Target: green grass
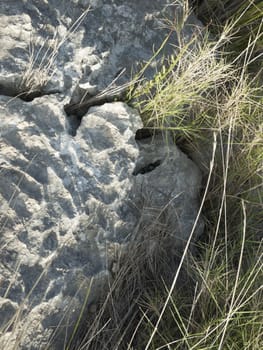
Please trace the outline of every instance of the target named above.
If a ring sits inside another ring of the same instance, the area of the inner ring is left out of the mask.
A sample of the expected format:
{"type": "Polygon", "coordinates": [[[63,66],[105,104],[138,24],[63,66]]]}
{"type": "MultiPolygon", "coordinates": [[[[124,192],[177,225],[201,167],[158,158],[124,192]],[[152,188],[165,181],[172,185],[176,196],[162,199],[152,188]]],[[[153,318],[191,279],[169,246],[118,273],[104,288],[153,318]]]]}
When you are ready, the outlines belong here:
{"type": "MultiPolygon", "coordinates": [[[[175,58],[168,59],[167,65],[159,72],[153,80],[141,85],[134,97],[136,106],[141,112],[144,118],[145,127],[173,131],[175,139],[186,138],[189,143],[189,154],[203,152],[208,148],[212,149],[212,133],[217,137],[214,143],[215,153],[211,152],[213,165],[207,177],[208,194],[206,194],[203,213],[207,221],[204,242],[198,243],[198,257],[185,254],[185,262],[190,266],[188,272],[194,282],[195,287],[194,292],[188,294],[176,288],[176,273],[173,285],[168,288],[166,297],[159,307],[151,296],[148,301],[148,308],[155,311],[158,321],[145,320],[150,332],[144,349],[261,349],[263,345],[262,251],[263,205],[262,181],[263,177],[263,108],[262,87],[257,75],[252,76],[249,70],[250,64],[261,59],[245,48],[238,56],[243,59],[230,61],[228,49],[237,47],[237,41],[232,40],[231,31],[239,29],[240,23],[248,22],[248,18],[239,17],[237,21],[226,26],[214,42],[208,41],[205,34],[200,44],[200,38],[193,38],[191,45],[178,46],[175,58]]],[[[257,50],[262,42],[261,21],[248,45],[250,49],[257,50]]],[[[209,159],[206,159],[206,168],[209,169],[209,159]]]]}
{"type": "MultiPolygon", "coordinates": [[[[196,6],[196,12],[198,16],[209,28],[214,33],[218,33],[222,31],[222,27],[226,25],[233,25],[233,36],[227,46],[233,58],[239,56],[241,52],[247,49],[251,50],[250,44],[256,39],[255,47],[253,47],[253,56],[262,55],[263,51],[263,4],[263,0],[223,0],[217,1],[209,0],[205,0],[196,6]]],[[[262,70],[262,61],[257,60],[257,65],[253,65],[254,70],[258,69],[259,64],[262,70]]]]}

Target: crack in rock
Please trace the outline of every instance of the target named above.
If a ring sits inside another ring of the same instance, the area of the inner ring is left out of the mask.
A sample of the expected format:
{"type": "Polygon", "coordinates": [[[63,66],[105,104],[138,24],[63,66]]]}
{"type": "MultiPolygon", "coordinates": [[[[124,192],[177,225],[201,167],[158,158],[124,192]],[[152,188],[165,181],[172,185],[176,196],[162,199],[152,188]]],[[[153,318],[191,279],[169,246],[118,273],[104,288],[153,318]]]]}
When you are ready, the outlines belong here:
{"type": "Polygon", "coordinates": [[[51,94],[61,93],[58,89],[46,91],[45,90],[44,88],[35,89],[31,91],[29,90],[24,90],[24,89],[20,84],[21,79],[18,76],[14,81],[14,79],[10,81],[3,79],[0,80],[0,95],[18,98],[26,102],[30,102],[37,98],[47,95],[53,95],[51,94]]]}
{"type": "Polygon", "coordinates": [[[144,174],[148,173],[152,171],[156,168],[161,165],[161,160],[155,160],[157,161],[148,164],[144,166],[139,168],[139,169],[134,170],[133,175],[135,176],[139,174],[144,174]]]}
{"type": "Polygon", "coordinates": [[[87,94],[85,91],[83,96],[78,98],[79,102],[71,102],[63,107],[68,117],[69,127],[70,125],[69,131],[70,135],[75,136],[78,128],[80,125],[82,117],[88,112],[89,108],[102,105],[106,103],[117,102],[125,102],[126,96],[127,91],[128,91],[127,87],[123,87],[116,89],[112,89],[104,91],[95,95],[87,94]]]}

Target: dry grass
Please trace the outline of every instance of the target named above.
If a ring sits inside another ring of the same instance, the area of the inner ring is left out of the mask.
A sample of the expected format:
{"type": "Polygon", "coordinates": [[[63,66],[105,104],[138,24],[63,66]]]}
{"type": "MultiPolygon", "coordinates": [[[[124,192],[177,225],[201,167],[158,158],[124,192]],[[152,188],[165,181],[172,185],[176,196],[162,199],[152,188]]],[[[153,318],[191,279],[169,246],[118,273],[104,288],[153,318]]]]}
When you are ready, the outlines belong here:
{"type": "Polygon", "coordinates": [[[59,35],[58,28],[54,29],[52,36],[50,38],[32,37],[31,41],[28,46],[28,62],[27,67],[18,86],[15,88],[18,92],[18,96],[25,100],[29,101],[36,97],[40,96],[44,93],[43,91],[47,85],[52,79],[56,71],[57,59],[60,52],[60,48],[68,41],[77,30],[85,19],[90,10],[89,6],[74,23],[70,27],[63,36],[59,35]]]}

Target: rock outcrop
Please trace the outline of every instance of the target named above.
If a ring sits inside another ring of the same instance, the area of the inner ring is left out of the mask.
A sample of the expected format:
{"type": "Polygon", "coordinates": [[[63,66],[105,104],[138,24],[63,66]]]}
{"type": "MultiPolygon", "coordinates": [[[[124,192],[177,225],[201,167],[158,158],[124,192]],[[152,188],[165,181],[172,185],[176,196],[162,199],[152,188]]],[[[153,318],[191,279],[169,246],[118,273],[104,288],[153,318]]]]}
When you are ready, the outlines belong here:
{"type": "MultiPolygon", "coordinates": [[[[181,247],[188,237],[196,217],[201,176],[195,164],[173,145],[160,137],[135,140],[136,130],[143,128],[139,113],[122,102],[104,103],[107,99],[78,113],[66,113],[65,105],[83,102],[110,87],[120,87],[130,82],[132,73],[139,70],[153,55],[153,50],[160,46],[169,30],[161,28],[161,18],[174,16],[174,8],[169,1],[80,0],[62,1],[8,1],[0,3],[1,60],[0,65],[0,278],[0,343],[4,349],[45,349],[47,344],[61,350],[70,335],[88,293],[88,303],[95,301],[99,294],[104,291],[111,276],[111,268],[122,246],[127,246],[138,226],[144,227],[156,220],[167,226],[176,244],[181,247]]],[[[158,57],[145,73],[145,77],[152,76],[158,64],[158,57]]],[[[196,27],[188,25],[184,30],[186,39],[191,36],[196,27]]],[[[166,50],[171,53],[172,47],[167,42],[166,50]]],[[[196,230],[197,236],[202,230],[201,223],[196,230]]],[[[176,38],[171,35],[170,40],[173,44],[176,38]]]]}
{"type": "MultiPolygon", "coordinates": [[[[56,96],[45,96],[28,103],[15,98],[12,102],[8,97],[1,97],[1,171],[0,184],[1,206],[1,262],[2,282],[0,288],[2,297],[16,303],[17,310],[23,305],[23,315],[29,311],[28,325],[23,321],[27,331],[34,325],[32,332],[42,333],[47,326],[57,325],[52,320],[58,312],[63,315],[71,303],[78,305],[78,311],[93,276],[104,283],[113,257],[114,248],[123,242],[132,231],[136,223],[136,219],[129,207],[128,197],[132,186],[132,175],[138,155],[138,151],[134,136],[137,129],[141,127],[141,121],[137,112],[120,102],[91,108],[83,120],[75,138],[67,134],[67,120],[63,112],[63,105],[56,96]],[[32,311],[36,321],[32,319],[32,311]]],[[[30,343],[32,348],[39,349],[38,340],[35,336],[30,343]]],[[[93,287],[92,294],[100,293],[93,287]]],[[[90,303],[94,298],[90,295],[90,303]]],[[[26,342],[25,348],[30,348],[26,342]]],[[[12,318],[13,312],[8,314],[12,318]]]]}

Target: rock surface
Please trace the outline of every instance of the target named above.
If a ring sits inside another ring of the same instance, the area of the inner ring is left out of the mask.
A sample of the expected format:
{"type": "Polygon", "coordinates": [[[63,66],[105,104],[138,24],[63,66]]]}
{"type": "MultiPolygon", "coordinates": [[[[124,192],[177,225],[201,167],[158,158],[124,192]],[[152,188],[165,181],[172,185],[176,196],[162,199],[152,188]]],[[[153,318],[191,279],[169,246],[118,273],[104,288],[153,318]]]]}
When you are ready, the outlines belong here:
{"type": "MultiPolygon", "coordinates": [[[[43,332],[46,326],[68,298],[77,299],[73,302],[80,307],[92,277],[96,275],[98,280],[103,280],[102,276],[108,274],[108,267],[111,263],[114,246],[121,244],[132,231],[136,223],[136,219],[132,214],[127,199],[132,186],[132,174],[138,154],[136,143],[134,136],[137,129],[141,127],[141,120],[137,112],[120,102],[91,108],[83,120],[75,138],[67,134],[67,120],[63,112],[63,106],[58,97],[45,96],[28,103],[17,99],[11,100],[6,97],[1,97],[1,144],[0,161],[1,167],[0,188],[1,210],[1,271],[5,273],[0,289],[2,296],[18,303],[26,299],[23,312],[30,310],[30,325],[33,321],[32,314],[36,316],[39,331],[43,332]],[[41,320],[38,311],[40,304],[49,306],[43,310],[41,320]],[[13,273],[17,274],[13,282],[13,273]]],[[[38,342],[32,348],[38,349],[38,342]]],[[[24,347],[29,348],[27,342],[24,347]]],[[[61,314],[67,310],[61,310],[61,314]]]]}
{"type": "MultiPolygon", "coordinates": [[[[200,188],[201,178],[201,173],[197,166],[169,139],[168,135],[157,134],[156,136],[143,139],[137,141],[140,152],[133,174],[135,175],[133,196],[136,207],[140,208],[140,219],[142,231],[148,227],[165,227],[166,230],[173,239],[178,249],[184,247],[193,227],[196,216],[198,209],[198,193],[197,189],[200,188]]],[[[195,232],[195,236],[199,236],[202,232],[202,228],[201,220],[195,232]]]]}
{"type": "MultiPolygon", "coordinates": [[[[25,0],[18,2],[14,0],[3,0],[0,5],[1,20],[0,29],[1,58],[0,71],[0,92],[9,95],[16,95],[28,89],[36,95],[59,91],[70,96],[73,101],[78,101],[84,94],[93,95],[105,89],[114,82],[119,85],[129,82],[132,74],[141,69],[143,64],[147,62],[159,48],[168,34],[170,33],[169,43],[173,45],[177,43],[176,35],[163,25],[161,19],[169,19],[174,20],[178,8],[171,5],[171,0],[135,0],[131,1],[123,0],[69,0],[65,1],[57,0],[25,0]]],[[[192,16],[186,26],[182,28],[185,40],[189,39],[200,23],[192,16]]],[[[156,60],[153,61],[146,75],[151,76],[156,70],[156,60]]],[[[172,46],[167,44],[162,53],[172,52],[172,46]]]]}
{"type": "MultiPolygon", "coordinates": [[[[137,112],[121,101],[90,107],[81,120],[74,119],[76,124],[72,133],[72,121],[64,111],[65,105],[96,94],[111,85],[120,86],[130,81],[131,73],[151,58],[154,49],[158,48],[167,33],[167,29],[160,29],[160,18],[173,16],[175,8],[169,5],[170,1],[78,0],[61,1],[47,0],[5,0],[0,2],[0,136],[0,342],[4,349],[44,350],[49,342],[56,349],[63,349],[65,340],[70,335],[89,290],[89,303],[93,302],[105,288],[111,276],[111,267],[123,246],[128,245],[134,231],[155,221],[166,225],[178,246],[187,240],[197,213],[200,173],[196,166],[172,144],[168,144],[160,137],[135,140],[136,131],[143,126],[137,112]],[[84,12],[90,6],[93,11],[84,12]]],[[[188,24],[184,29],[186,40],[196,29],[188,24]]],[[[151,77],[157,67],[155,61],[145,75],[151,77]]],[[[201,224],[196,231],[197,236],[202,230],[201,224]]],[[[176,38],[169,38],[173,44],[176,38]]],[[[199,23],[193,18],[193,24],[199,23]]]]}

